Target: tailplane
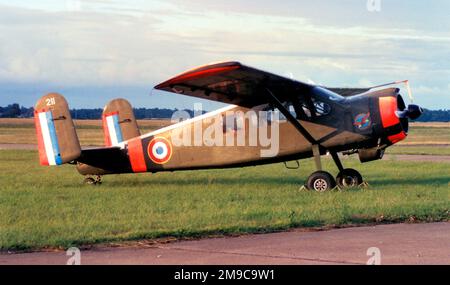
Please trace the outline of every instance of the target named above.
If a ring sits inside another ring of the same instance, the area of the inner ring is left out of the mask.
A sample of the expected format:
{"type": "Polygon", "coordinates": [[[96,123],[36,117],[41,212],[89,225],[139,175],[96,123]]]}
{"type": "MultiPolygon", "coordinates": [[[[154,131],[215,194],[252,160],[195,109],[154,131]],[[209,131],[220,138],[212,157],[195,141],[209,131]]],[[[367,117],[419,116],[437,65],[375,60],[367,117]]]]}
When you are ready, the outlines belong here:
{"type": "Polygon", "coordinates": [[[104,134],[105,142],[105,146],[116,146],[120,143],[127,140],[140,136],[140,133],[134,114],[131,104],[125,99],[114,99],[107,104],[104,108],[102,117],[104,134]]]}
{"type": "Polygon", "coordinates": [[[35,107],[34,115],[40,161],[40,165],[59,165],[70,162],[78,158],[81,154],[81,149],[77,134],[72,120],[67,102],[62,95],[55,93],[51,93],[40,98],[35,107]]]}

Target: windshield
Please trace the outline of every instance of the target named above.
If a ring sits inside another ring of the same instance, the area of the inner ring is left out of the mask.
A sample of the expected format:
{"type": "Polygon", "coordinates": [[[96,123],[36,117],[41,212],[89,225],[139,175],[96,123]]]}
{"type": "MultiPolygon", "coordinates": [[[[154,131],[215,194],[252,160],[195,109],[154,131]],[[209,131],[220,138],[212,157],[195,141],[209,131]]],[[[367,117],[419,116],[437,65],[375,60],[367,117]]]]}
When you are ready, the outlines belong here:
{"type": "Polygon", "coordinates": [[[316,86],[313,91],[315,97],[318,99],[325,101],[340,101],[345,99],[344,97],[325,88],[320,87],[316,86]]]}

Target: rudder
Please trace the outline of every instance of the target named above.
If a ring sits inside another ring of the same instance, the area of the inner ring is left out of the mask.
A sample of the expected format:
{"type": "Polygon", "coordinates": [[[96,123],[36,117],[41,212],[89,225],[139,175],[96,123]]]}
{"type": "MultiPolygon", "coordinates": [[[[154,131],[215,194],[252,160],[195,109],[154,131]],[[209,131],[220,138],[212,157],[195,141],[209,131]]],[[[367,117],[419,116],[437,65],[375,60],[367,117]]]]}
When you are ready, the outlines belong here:
{"type": "Polygon", "coordinates": [[[140,133],[134,114],[131,104],[125,99],[114,99],[107,104],[104,108],[102,116],[104,134],[105,142],[105,146],[115,146],[124,141],[140,136],[140,133]]]}
{"type": "Polygon", "coordinates": [[[81,154],[81,148],[71,116],[67,102],[62,95],[55,93],[50,93],[40,98],[35,106],[34,117],[37,136],[39,155],[41,165],[60,165],[77,159],[81,154]]]}

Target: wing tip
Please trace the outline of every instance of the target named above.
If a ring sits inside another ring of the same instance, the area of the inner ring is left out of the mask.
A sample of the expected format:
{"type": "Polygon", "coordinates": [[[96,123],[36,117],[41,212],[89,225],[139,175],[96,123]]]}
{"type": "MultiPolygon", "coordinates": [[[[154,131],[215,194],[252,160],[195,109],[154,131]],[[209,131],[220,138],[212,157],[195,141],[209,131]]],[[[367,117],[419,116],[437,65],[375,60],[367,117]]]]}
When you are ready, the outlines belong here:
{"type": "Polygon", "coordinates": [[[237,69],[242,67],[241,63],[237,61],[225,61],[221,62],[211,63],[197,67],[193,68],[178,75],[155,86],[154,89],[162,90],[167,88],[171,88],[171,85],[182,82],[182,81],[195,79],[232,70],[237,69]]]}

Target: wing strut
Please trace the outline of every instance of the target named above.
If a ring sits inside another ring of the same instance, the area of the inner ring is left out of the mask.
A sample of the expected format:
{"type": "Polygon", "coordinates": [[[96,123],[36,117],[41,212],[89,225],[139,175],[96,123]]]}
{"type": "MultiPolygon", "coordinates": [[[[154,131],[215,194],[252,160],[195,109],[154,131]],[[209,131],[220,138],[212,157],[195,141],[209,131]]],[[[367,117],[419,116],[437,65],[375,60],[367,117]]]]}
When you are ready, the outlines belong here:
{"type": "Polygon", "coordinates": [[[282,114],[286,117],[288,121],[292,123],[296,128],[312,145],[313,154],[317,170],[321,170],[322,168],[320,157],[320,150],[321,146],[317,140],[312,137],[312,136],[299,122],[279,100],[267,87],[266,89],[270,102],[279,109],[282,114]]]}
{"type": "Polygon", "coordinates": [[[314,139],[311,135],[298,121],[283,105],[273,93],[267,88],[266,89],[266,90],[269,96],[270,102],[277,107],[280,111],[296,128],[310,143],[314,145],[319,145],[318,141],[314,139]]]}

